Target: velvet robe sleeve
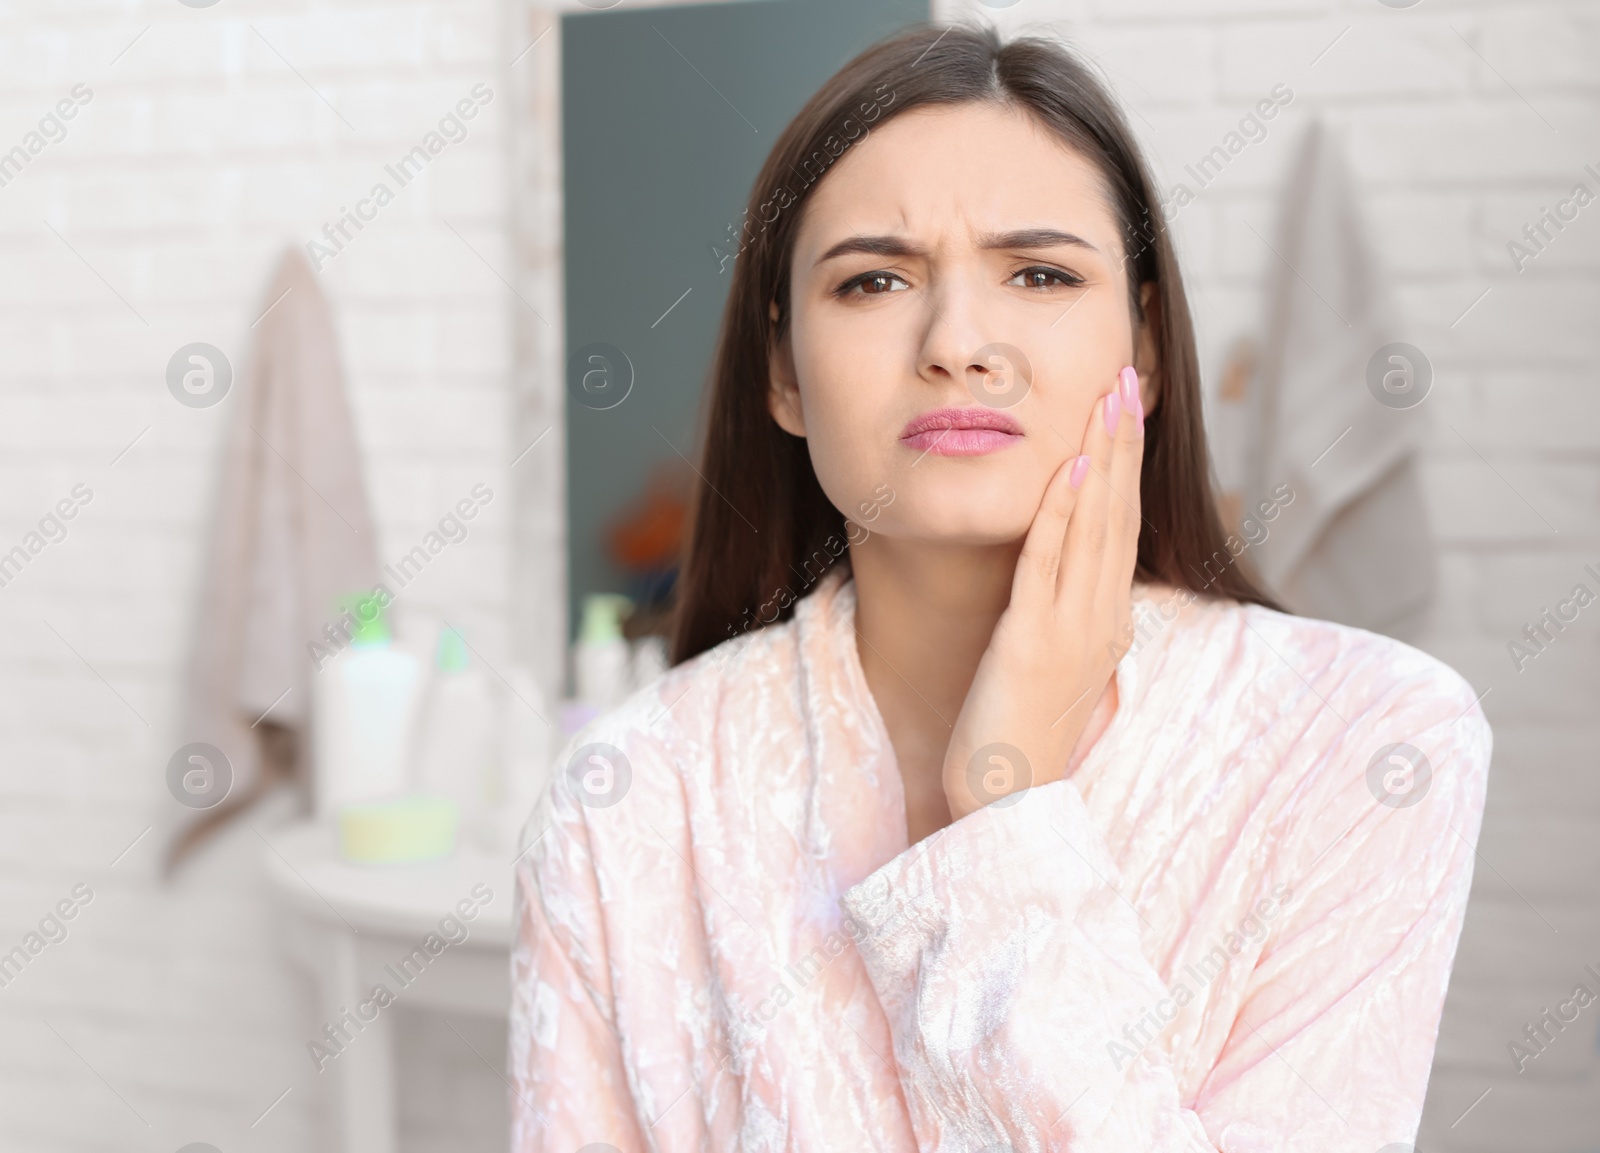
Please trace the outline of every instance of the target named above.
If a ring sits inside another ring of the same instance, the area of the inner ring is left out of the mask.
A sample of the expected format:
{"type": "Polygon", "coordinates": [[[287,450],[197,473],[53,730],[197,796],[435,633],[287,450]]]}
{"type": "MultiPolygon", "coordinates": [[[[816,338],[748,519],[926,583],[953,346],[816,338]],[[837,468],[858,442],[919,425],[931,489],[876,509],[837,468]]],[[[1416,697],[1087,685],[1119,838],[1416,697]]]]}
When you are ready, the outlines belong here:
{"type": "Polygon", "coordinates": [[[901,854],[844,893],[840,904],[863,928],[857,945],[887,1017],[919,1147],[926,1153],[1002,1149],[1113,1153],[1264,1153],[1269,1150],[1367,1153],[1415,1137],[1471,876],[1491,748],[1491,732],[1463,682],[1417,686],[1356,717],[1333,742],[1308,742],[1302,755],[1315,761],[1255,862],[1258,875],[1290,875],[1296,897],[1266,937],[1241,1000],[1229,1008],[1219,1057],[1184,1089],[1165,1044],[1149,1042],[1127,1058],[1125,1026],[1170,1000],[1173,990],[1141,950],[1140,916],[1118,892],[1120,875],[1073,782],[1055,781],[977,811],[901,854]],[[1425,753],[1429,778],[1396,782],[1369,767],[1388,745],[1403,742],[1425,753]],[[1397,805],[1387,787],[1416,789],[1413,802],[1397,805]]]}
{"type": "Polygon", "coordinates": [[[517,1153],[569,1153],[600,1141],[625,1151],[647,1149],[621,1052],[599,888],[584,822],[558,788],[549,790],[533,818],[528,836],[534,843],[519,857],[516,868],[510,1035],[512,1149],[517,1153]]]}

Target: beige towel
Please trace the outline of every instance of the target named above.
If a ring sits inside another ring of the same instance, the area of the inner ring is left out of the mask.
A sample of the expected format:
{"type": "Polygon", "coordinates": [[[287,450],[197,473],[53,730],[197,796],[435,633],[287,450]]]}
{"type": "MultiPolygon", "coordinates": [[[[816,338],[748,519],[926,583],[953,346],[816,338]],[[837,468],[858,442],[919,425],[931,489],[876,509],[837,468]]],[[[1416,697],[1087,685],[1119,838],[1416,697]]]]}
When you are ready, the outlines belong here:
{"type": "MultiPolygon", "coordinates": [[[[1269,280],[1270,322],[1259,372],[1250,390],[1252,454],[1245,470],[1244,511],[1247,515],[1286,483],[1294,498],[1261,527],[1270,535],[1249,552],[1262,577],[1294,611],[1403,638],[1419,630],[1434,592],[1437,560],[1415,458],[1432,402],[1400,407],[1406,400],[1390,394],[1385,404],[1369,386],[1369,367],[1385,345],[1409,340],[1365,230],[1337,134],[1314,119],[1293,165],[1269,280]]],[[[1402,365],[1386,352],[1377,359],[1385,370],[1402,365]]],[[[1428,370],[1421,362],[1410,364],[1419,382],[1428,370]]]]}
{"type": "Polygon", "coordinates": [[[317,674],[308,647],[335,618],[336,596],[373,587],[379,574],[370,515],[329,306],[303,253],[292,245],[282,258],[261,305],[251,369],[224,403],[233,407],[219,482],[206,573],[200,594],[180,743],[206,742],[222,750],[231,766],[234,781],[224,802],[199,811],[177,805],[167,859],[169,872],[197,842],[258,799],[280,774],[294,777],[308,796],[312,678],[317,674]]]}

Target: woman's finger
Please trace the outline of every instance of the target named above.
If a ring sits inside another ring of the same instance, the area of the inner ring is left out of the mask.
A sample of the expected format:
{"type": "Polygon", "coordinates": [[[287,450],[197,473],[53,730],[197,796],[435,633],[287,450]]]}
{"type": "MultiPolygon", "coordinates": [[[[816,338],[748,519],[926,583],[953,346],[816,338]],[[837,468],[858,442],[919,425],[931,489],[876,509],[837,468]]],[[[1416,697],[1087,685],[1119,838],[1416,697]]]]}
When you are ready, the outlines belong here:
{"type": "Polygon", "coordinates": [[[1088,471],[1079,493],[1063,544],[1062,576],[1056,602],[1065,617],[1081,626],[1091,614],[1110,542],[1107,508],[1109,493],[1108,478],[1114,444],[1108,424],[1113,428],[1120,415],[1120,401],[1114,389],[1100,398],[1091,409],[1083,439],[1083,452],[1089,459],[1088,471]]]}
{"type": "Polygon", "coordinates": [[[1118,375],[1122,414],[1118,423],[1107,486],[1109,494],[1108,513],[1111,541],[1101,575],[1102,583],[1096,594],[1096,614],[1113,627],[1112,652],[1119,655],[1131,641],[1133,633],[1131,621],[1131,582],[1136,566],[1141,523],[1140,483],[1144,442],[1142,408],[1136,371],[1128,365],[1118,375]]]}
{"type": "Polygon", "coordinates": [[[1055,596],[1064,538],[1079,495],[1070,480],[1076,457],[1069,457],[1058,468],[1049,481],[1025,539],[1014,575],[1011,602],[1029,619],[1049,605],[1055,596]]]}
{"type": "Polygon", "coordinates": [[[1130,366],[1120,371],[1118,392],[1123,412],[1114,438],[1115,446],[1108,476],[1109,503],[1108,510],[1111,538],[1103,578],[1108,583],[1100,598],[1103,606],[1114,605],[1127,595],[1137,561],[1137,550],[1141,524],[1140,483],[1144,442],[1137,372],[1130,366]]]}

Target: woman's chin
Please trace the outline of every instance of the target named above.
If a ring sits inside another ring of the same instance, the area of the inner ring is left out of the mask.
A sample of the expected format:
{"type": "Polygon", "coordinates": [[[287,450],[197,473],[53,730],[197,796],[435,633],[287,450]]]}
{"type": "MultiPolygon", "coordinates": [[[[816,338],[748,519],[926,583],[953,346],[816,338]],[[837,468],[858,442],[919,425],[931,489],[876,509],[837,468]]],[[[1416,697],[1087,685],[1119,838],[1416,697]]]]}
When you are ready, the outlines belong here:
{"type": "Polygon", "coordinates": [[[974,547],[1014,545],[1025,537],[1031,521],[1031,513],[1010,509],[998,510],[991,508],[930,509],[912,517],[909,509],[891,524],[863,525],[872,535],[890,539],[897,543],[955,547],[974,547]]]}

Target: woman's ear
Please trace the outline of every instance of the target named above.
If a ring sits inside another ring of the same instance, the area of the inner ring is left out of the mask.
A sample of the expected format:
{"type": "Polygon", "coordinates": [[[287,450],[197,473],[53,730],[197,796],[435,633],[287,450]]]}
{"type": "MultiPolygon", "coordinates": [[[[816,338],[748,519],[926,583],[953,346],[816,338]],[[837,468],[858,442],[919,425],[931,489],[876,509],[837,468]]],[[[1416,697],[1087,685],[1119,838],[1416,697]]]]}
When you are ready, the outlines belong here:
{"type": "MultiPolygon", "coordinates": [[[[804,437],[806,433],[796,374],[788,336],[772,344],[769,353],[769,381],[768,408],[774,420],[783,429],[796,437],[804,437]]],[[[769,315],[775,329],[780,316],[776,301],[770,304],[769,315]]]]}
{"type": "Polygon", "coordinates": [[[1135,353],[1133,365],[1140,379],[1141,403],[1146,414],[1153,412],[1161,399],[1163,379],[1160,358],[1160,334],[1162,330],[1161,300],[1156,281],[1146,281],[1140,287],[1141,306],[1144,317],[1135,338],[1135,353]]]}

